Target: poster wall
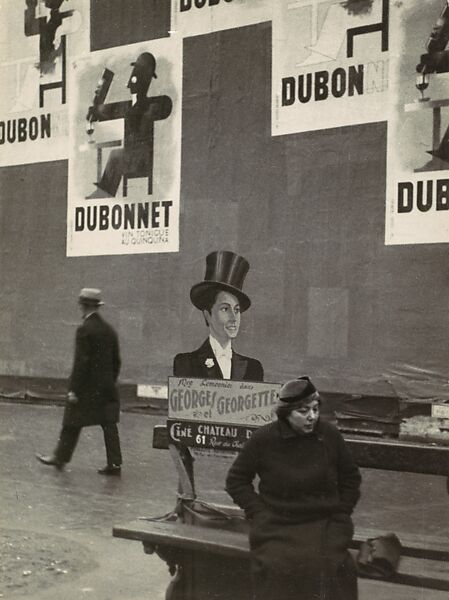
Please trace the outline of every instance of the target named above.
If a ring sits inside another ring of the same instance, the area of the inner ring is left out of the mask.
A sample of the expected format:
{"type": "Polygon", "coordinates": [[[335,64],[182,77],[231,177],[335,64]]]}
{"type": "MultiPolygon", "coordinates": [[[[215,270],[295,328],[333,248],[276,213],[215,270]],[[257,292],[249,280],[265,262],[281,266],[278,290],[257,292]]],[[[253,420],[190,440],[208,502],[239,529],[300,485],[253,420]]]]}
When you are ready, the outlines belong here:
{"type": "Polygon", "coordinates": [[[49,161],[67,158],[68,126],[67,109],[69,96],[67,68],[69,59],[89,50],[89,0],[69,0],[63,4],[55,2],[51,10],[43,0],[0,0],[0,13],[2,17],[2,40],[0,48],[0,78],[2,91],[0,95],[0,166],[49,161]]]}
{"type": "Polygon", "coordinates": [[[182,41],[178,36],[94,52],[71,63],[70,73],[72,90],[70,109],[70,140],[67,239],[67,256],[130,254],[178,251],[178,233],[180,182],[182,71],[182,41]]]}
{"type": "Polygon", "coordinates": [[[184,37],[189,37],[253,24],[271,20],[273,0],[171,0],[171,32],[184,37]]]}
{"type": "Polygon", "coordinates": [[[272,115],[272,135],[281,135],[385,120],[388,86],[389,0],[346,1],[300,0],[277,0],[273,5],[272,115]]]}
{"type": "Polygon", "coordinates": [[[395,34],[392,38],[390,55],[391,59],[391,109],[389,117],[387,143],[387,190],[385,243],[390,244],[411,244],[449,242],[449,54],[446,49],[449,27],[449,7],[440,0],[429,0],[424,3],[418,0],[410,0],[392,7],[391,26],[395,34]]]}

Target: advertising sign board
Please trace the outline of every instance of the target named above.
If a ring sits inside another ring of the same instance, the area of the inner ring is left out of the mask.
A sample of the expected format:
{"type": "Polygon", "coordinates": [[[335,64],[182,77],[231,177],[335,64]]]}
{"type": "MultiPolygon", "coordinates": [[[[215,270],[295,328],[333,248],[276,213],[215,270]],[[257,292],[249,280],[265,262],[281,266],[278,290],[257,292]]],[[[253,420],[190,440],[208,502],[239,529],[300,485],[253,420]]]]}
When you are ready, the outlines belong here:
{"type": "Polygon", "coordinates": [[[273,420],[280,384],[273,383],[170,377],[168,385],[168,433],[170,441],[197,448],[210,448],[218,450],[239,450],[250,436],[254,429],[273,420]]]}

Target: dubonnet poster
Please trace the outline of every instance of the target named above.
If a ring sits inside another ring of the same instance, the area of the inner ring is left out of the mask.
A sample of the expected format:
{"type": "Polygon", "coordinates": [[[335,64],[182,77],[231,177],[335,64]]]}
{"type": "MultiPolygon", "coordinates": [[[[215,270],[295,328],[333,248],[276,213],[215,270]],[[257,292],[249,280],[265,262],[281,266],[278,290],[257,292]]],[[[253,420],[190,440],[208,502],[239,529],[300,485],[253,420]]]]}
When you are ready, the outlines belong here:
{"type": "Polygon", "coordinates": [[[391,25],[395,34],[392,38],[390,55],[391,67],[390,85],[391,107],[388,124],[387,154],[386,244],[411,244],[449,242],[449,54],[446,50],[449,28],[449,7],[440,0],[410,0],[392,6],[391,25]]]}
{"type": "Polygon", "coordinates": [[[49,161],[67,158],[68,125],[67,110],[70,91],[68,87],[67,66],[69,59],[89,50],[89,0],[68,0],[62,7],[60,2],[53,2],[50,9],[44,0],[0,0],[0,14],[2,18],[2,40],[0,44],[0,78],[1,84],[0,105],[0,166],[4,166],[49,161]]]}
{"type": "Polygon", "coordinates": [[[70,73],[73,92],[70,107],[70,139],[67,248],[67,256],[130,254],[158,252],[174,252],[178,250],[178,230],[180,181],[182,70],[182,42],[177,36],[92,53],[73,62],[70,73]]]}
{"type": "Polygon", "coordinates": [[[272,135],[280,135],[385,120],[388,83],[389,0],[371,0],[359,2],[352,2],[313,0],[278,0],[273,5],[272,115],[272,135]]]}

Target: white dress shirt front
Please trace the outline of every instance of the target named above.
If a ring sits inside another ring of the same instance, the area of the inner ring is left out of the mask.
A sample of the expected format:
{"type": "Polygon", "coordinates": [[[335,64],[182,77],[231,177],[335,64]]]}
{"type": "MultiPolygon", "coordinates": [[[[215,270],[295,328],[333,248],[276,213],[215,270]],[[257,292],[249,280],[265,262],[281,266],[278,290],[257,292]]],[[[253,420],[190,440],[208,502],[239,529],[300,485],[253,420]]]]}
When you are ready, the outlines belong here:
{"type": "Polygon", "coordinates": [[[230,340],[228,344],[224,349],[221,345],[211,334],[209,337],[210,344],[219,366],[222,372],[224,379],[231,379],[232,357],[232,346],[230,340]]]}

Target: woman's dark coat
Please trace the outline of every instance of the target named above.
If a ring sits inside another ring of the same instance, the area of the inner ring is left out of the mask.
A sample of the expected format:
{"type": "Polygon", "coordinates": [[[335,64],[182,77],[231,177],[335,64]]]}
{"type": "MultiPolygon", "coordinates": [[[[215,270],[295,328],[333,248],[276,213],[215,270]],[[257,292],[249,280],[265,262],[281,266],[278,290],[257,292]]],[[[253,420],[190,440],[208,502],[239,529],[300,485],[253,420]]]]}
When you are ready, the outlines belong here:
{"type": "Polygon", "coordinates": [[[116,384],[121,365],[118,338],[114,329],[97,313],[91,313],[78,328],[76,334],[74,362],[69,382],[69,390],[75,393],[78,399],[77,403],[67,405],[64,413],[63,426],[80,427],[118,422],[120,412],[119,397],[116,384]]]}
{"type": "Polygon", "coordinates": [[[353,534],[353,524],[350,516],[359,498],[360,474],[339,431],[329,423],[319,423],[312,435],[298,435],[285,421],[279,420],[257,429],[235,460],[227,476],[226,489],[236,503],[243,508],[250,521],[250,544],[252,552],[257,600],[262,599],[292,598],[310,600],[322,597],[331,600],[353,600],[358,596],[355,570],[347,551],[353,534]],[[257,493],[252,483],[257,475],[260,479],[257,493]]]}

